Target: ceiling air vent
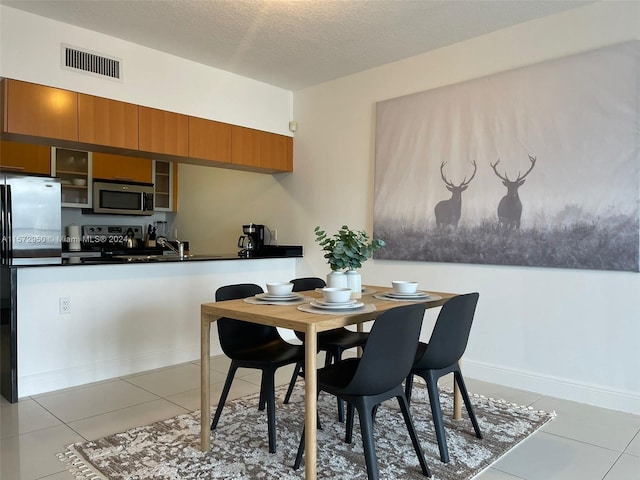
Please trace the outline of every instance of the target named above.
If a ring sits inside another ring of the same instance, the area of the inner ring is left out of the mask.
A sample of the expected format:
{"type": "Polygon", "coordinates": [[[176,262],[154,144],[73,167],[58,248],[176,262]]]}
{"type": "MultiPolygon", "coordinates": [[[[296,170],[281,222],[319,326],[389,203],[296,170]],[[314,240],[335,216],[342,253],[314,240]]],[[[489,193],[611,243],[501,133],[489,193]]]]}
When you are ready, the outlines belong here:
{"type": "Polygon", "coordinates": [[[113,79],[121,79],[121,61],[115,58],[111,58],[98,54],[80,50],[66,45],[62,45],[62,53],[63,67],[69,69],[78,70],[103,77],[107,77],[113,79]]]}

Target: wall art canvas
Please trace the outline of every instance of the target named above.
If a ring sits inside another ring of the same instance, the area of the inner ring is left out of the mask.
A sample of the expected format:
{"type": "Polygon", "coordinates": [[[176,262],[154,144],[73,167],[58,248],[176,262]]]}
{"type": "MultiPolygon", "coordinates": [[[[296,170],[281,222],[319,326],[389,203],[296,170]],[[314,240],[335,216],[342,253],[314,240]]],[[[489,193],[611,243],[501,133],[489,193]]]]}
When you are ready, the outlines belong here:
{"type": "Polygon", "coordinates": [[[639,271],[640,139],[640,42],[634,41],[377,103],[376,114],[374,237],[384,239],[387,245],[376,253],[376,259],[509,265],[627,271],[639,271]]]}

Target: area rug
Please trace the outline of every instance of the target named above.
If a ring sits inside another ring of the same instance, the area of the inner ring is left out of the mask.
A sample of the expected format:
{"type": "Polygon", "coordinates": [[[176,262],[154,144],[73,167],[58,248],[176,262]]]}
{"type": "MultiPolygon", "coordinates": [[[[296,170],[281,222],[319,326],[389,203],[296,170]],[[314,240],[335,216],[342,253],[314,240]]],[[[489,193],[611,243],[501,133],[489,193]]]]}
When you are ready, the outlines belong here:
{"type": "MultiPolygon", "coordinates": [[[[304,465],[298,472],[292,468],[304,421],[304,403],[302,386],[297,389],[288,405],[281,404],[286,390],[282,387],[277,390],[276,410],[277,420],[277,454],[268,454],[266,411],[257,411],[258,394],[227,402],[217,429],[212,432],[211,449],[207,454],[200,451],[200,411],[182,415],[97,440],[72,445],[59,456],[78,480],[115,479],[119,480],[286,479],[304,479],[304,465]]],[[[441,398],[451,463],[440,463],[425,385],[416,382],[410,409],[434,480],[467,480],[485,469],[512,448],[553,418],[554,414],[475,395],[471,399],[483,436],[482,440],[475,437],[472,426],[463,408],[463,420],[451,419],[452,397],[451,392],[441,392],[441,398]]],[[[344,424],[337,422],[336,399],[322,392],[318,402],[322,430],[318,430],[318,478],[359,480],[367,478],[357,418],[352,445],[344,443],[344,424]]],[[[424,479],[395,399],[385,402],[377,411],[374,428],[376,449],[381,479],[424,479]]]]}

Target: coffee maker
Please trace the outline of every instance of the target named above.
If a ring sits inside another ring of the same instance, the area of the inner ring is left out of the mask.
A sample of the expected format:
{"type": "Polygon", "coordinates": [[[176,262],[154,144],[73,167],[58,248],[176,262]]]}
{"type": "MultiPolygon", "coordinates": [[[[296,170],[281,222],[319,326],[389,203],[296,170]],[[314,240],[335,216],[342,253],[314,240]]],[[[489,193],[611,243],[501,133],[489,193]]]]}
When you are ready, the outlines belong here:
{"type": "Polygon", "coordinates": [[[264,249],[265,242],[264,241],[264,233],[265,229],[264,225],[260,225],[251,223],[242,226],[244,235],[240,236],[238,240],[238,247],[242,249],[238,253],[238,257],[250,257],[259,256],[264,249]]]}

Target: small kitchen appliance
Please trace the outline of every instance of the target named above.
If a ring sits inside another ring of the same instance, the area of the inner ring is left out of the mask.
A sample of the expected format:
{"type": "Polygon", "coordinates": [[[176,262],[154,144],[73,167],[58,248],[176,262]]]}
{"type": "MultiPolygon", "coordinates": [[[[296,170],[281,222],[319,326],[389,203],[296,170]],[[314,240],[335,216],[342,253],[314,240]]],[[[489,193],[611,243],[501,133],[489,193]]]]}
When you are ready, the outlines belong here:
{"type": "Polygon", "coordinates": [[[93,183],[93,208],[82,212],[88,213],[105,214],[144,215],[148,216],[153,214],[154,206],[153,200],[154,192],[154,188],[153,184],[104,180],[99,180],[95,179],[93,183]]]}
{"type": "Polygon", "coordinates": [[[265,226],[251,223],[242,226],[244,235],[240,236],[238,240],[238,247],[242,249],[239,251],[238,256],[243,257],[250,257],[259,256],[264,249],[265,245],[264,234],[265,230],[265,226]]]}

